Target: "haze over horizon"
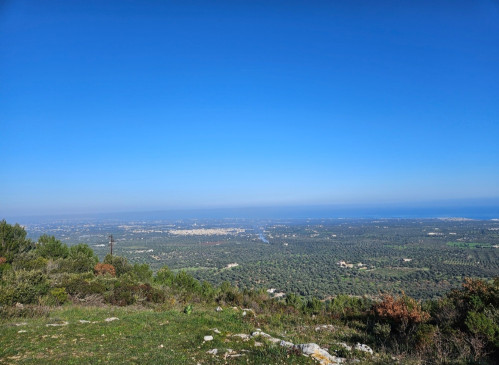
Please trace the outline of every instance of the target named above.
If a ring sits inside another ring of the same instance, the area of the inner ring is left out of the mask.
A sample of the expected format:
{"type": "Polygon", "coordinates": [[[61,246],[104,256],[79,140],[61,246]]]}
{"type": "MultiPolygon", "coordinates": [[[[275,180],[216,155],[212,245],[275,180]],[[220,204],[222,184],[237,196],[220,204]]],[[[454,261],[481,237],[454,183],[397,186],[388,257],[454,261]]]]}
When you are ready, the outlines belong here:
{"type": "Polygon", "coordinates": [[[251,207],[423,205],[427,202],[499,207],[499,4],[491,0],[418,2],[384,1],[307,2],[303,1],[221,1],[210,3],[195,1],[149,1],[7,1],[0,4],[0,152],[4,164],[0,172],[0,217],[60,214],[251,207]]]}

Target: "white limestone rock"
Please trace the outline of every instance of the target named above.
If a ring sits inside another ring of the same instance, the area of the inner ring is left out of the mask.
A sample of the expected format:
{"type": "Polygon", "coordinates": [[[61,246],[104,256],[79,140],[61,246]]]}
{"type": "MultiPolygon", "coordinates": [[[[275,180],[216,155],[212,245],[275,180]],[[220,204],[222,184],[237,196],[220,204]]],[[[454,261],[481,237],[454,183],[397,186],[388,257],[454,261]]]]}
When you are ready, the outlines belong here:
{"type": "Polygon", "coordinates": [[[280,345],[281,347],[292,348],[295,346],[294,344],[288,341],[281,340],[280,343],[280,345]]]}
{"type": "Polygon", "coordinates": [[[69,324],[69,322],[65,321],[61,323],[47,324],[46,323],[46,327],[54,327],[65,326],[69,324]]]}
{"type": "Polygon", "coordinates": [[[300,344],[295,347],[301,350],[303,354],[311,357],[318,361],[322,365],[332,365],[343,364],[346,359],[330,355],[327,351],[323,349],[318,345],[314,343],[308,343],[306,344],[300,344]]]}
{"type": "Polygon", "coordinates": [[[234,337],[238,337],[244,340],[244,341],[248,341],[250,339],[250,335],[246,334],[242,334],[243,333],[239,334],[235,334],[231,336],[234,337]]]}
{"type": "Polygon", "coordinates": [[[345,343],[341,342],[342,343],[338,343],[336,344],[342,347],[348,351],[351,351],[352,349],[352,347],[345,343]]]}
{"type": "Polygon", "coordinates": [[[115,321],[120,319],[116,317],[110,317],[105,319],[106,322],[110,322],[115,321]]]}
{"type": "Polygon", "coordinates": [[[356,350],[368,353],[372,355],[373,354],[373,350],[368,345],[357,343],[354,348],[356,350]]]}

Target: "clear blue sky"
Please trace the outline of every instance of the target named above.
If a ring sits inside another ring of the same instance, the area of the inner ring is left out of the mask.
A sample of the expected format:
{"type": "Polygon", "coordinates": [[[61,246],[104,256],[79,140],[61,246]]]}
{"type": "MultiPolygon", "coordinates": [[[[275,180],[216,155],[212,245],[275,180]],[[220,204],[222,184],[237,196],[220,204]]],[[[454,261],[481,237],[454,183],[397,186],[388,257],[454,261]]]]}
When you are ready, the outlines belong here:
{"type": "Polygon", "coordinates": [[[499,197],[499,2],[490,0],[464,1],[141,1],[6,1],[0,3],[0,216],[214,207],[406,202],[499,197]]]}

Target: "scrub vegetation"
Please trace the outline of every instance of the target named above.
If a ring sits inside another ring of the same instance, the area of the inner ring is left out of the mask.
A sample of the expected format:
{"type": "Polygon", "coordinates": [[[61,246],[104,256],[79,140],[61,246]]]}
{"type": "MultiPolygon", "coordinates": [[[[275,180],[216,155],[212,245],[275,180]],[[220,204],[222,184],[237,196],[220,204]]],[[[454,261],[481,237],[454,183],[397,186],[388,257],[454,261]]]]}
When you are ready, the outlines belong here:
{"type": "Polygon", "coordinates": [[[0,363],[28,364],[57,363],[79,364],[98,363],[173,363],[177,364],[210,363],[313,363],[312,358],[306,357],[295,347],[284,347],[256,336],[245,337],[258,329],[283,340],[296,344],[313,342],[337,356],[363,363],[475,363],[492,364],[499,354],[499,278],[492,280],[465,278],[460,286],[437,299],[419,300],[405,294],[386,294],[375,297],[339,294],[326,300],[289,293],[280,298],[274,298],[263,289],[238,288],[227,281],[216,287],[205,281],[199,281],[184,270],[174,272],[165,266],[154,272],[148,264],[132,264],[124,257],[107,255],[101,262],[89,246],[80,244],[69,247],[53,236],[42,235],[36,242],[29,240],[23,227],[2,221],[0,227],[0,363]],[[353,348],[358,342],[374,349],[373,354],[353,348]]]}

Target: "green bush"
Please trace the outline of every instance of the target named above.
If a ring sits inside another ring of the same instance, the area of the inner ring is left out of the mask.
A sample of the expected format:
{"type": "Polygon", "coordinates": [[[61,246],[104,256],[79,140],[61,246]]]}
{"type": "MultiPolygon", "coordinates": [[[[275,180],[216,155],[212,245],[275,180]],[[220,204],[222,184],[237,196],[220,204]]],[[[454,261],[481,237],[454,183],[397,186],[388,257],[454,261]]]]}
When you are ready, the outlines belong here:
{"type": "Polygon", "coordinates": [[[11,264],[5,262],[5,263],[0,264],[0,279],[2,278],[3,274],[8,272],[12,270],[12,268],[11,264]]]}
{"type": "Polygon", "coordinates": [[[425,323],[418,326],[418,327],[413,338],[413,343],[417,351],[423,354],[427,354],[427,356],[431,356],[433,352],[433,348],[436,341],[435,340],[438,334],[438,327],[430,324],[425,323]]]}
{"type": "Polygon", "coordinates": [[[94,253],[92,249],[86,244],[80,243],[81,244],[74,245],[70,247],[69,248],[69,257],[71,258],[75,258],[81,255],[85,256],[95,261],[95,265],[98,261],[98,258],[94,253]]]}
{"type": "Polygon", "coordinates": [[[69,249],[67,245],[62,243],[53,236],[42,235],[38,240],[36,247],[37,254],[45,258],[51,258],[55,259],[60,258],[66,258],[69,254],[69,249]]]}
{"type": "Polygon", "coordinates": [[[65,288],[52,288],[49,292],[49,296],[53,303],[57,305],[60,305],[64,303],[68,300],[68,293],[67,293],[65,288]]]}
{"type": "Polygon", "coordinates": [[[16,270],[39,270],[44,271],[46,268],[49,259],[44,258],[39,255],[34,251],[29,251],[16,255],[12,262],[12,267],[16,270]]]}
{"type": "Polygon", "coordinates": [[[97,257],[89,246],[85,244],[78,244],[69,248],[69,253],[67,258],[61,263],[61,267],[62,271],[67,272],[81,273],[93,271],[94,267],[98,262],[98,258],[97,257]]]}
{"type": "Polygon", "coordinates": [[[210,283],[206,281],[203,281],[201,285],[201,294],[206,301],[211,302],[214,300],[216,293],[216,291],[210,283]]]}
{"type": "Polygon", "coordinates": [[[12,285],[4,285],[0,286],[0,307],[3,305],[11,305],[15,303],[15,287],[12,285]]]}
{"type": "Polygon", "coordinates": [[[385,324],[379,323],[375,323],[373,327],[372,328],[372,333],[374,337],[375,341],[378,345],[385,345],[389,339],[390,338],[391,330],[391,325],[387,323],[385,324]]]}
{"type": "Polygon", "coordinates": [[[291,306],[297,309],[301,308],[303,304],[302,299],[296,294],[292,293],[288,293],[286,296],[285,300],[287,305],[291,306]]]}
{"type": "Polygon", "coordinates": [[[307,301],[304,307],[304,310],[308,313],[316,315],[320,313],[322,311],[323,307],[323,303],[318,299],[314,297],[311,299],[307,300],[307,301]]]}
{"type": "Polygon", "coordinates": [[[351,319],[366,316],[372,305],[372,301],[366,298],[362,298],[345,295],[338,295],[329,303],[327,307],[327,311],[331,313],[335,317],[346,319],[351,319]]]}
{"type": "Polygon", "coordinates": [[[488,341],[493,342],[498,334],[499,336],[499,323],[495,322],[493,318],[489,318],[485,313],[478,313],[473,311],[468,313],[465,323],[469,331],[475,335],[485,338],[488,341]]]}
{"type": "Polygon", "coordinates": [[[4,257],[7,263],[11,263],[16,256],[21,253],[26,252],[33,249],[34,247],[33,243],[30,240],[26,239],[26,232],[23,227],[18,224],[12,225],[8,224],[4,219],[0,223],[0,257],[4,257]]]}
{"type": "Polygon", "coordinates": [[[154,282],[163,285],[171,287],[173,284],[175,277],[175,276],[167,266],[163,266],[163,267],[159,269],[154,278],[154,282]]]}
{"type": "Polygon", "coordinates": [[[82,255],[77,255],[76,257],[68,258],[61,260],[60,259],[58,271],[60,272],[75,273],[79,273],[92,272],[95,265],[95,260],[86,256],[82,255]]]}
{"type": "Polygon", "coordinates": [[[243,301],[243,294],[239,292],[238,288],[234,287],[228,282],[224,281],[221,285],[217,296],[216,301],[221,304],[242,305],[243,301]]]}
{"type": "Polygon", "coordinates": [[[454,334],[459,333],[462,338],[459,345],[455,345],[455,352],[459,353],[467,345],[473,355],[473,361],[477,361],[488,353],[493,357],[498,355],[499,351],[499,307],[499,279],[497,278],[491,283],[483,280],[466,278],[460,289],[453,290],[440,300],[432,305],[431,312],[433,322],[438,325],[445,337],[460,338],[454,334]]]}
{"type": "Polygon", "coordinates": [[[119,256],[111,256],[113,255],[107,254],[103,262],[105,264],[109,264],[113,266],[115,268],[116,276],[119,277],[125,274],[129,273],[133,271],[133,266],[130,264],[126,258],[119,256]]]}
{"type": "Polygon", "coordinates": [[[0,288],[0,304],[4,304],[11,305],[15,303],[20,303],[24,304],[37,303],[39,297],[45,295],[48,291],[50,287],[47,276],[40,271],[31,271],[21,270],[19,271],[9,271],[2,279],[2,284],[0,288]]]}
{"type": "Polygon", "coordinates": [[[199,281],[183,270],[182,270],[175,276],[174,280],[174,284],[177,288],[194,293],[199,293],[201,288],[199,281]]]}
{"type": "Polygon", "coordinates": [[[124,275],[115,281],[113,291],[104,293],[104,298],[111,304],[123,306],[134,304],[139,296],[140,289],[138,283],[134,281],[130,275],[124,275]]]}
{"type": "Polygon", "coordinates": [[[114,288],[114,285],[117,280],[115,277],[99,275],[96,275],[92,280],[88,281],[89,286],[88,289],[88,294],[103,294],[106,292],[112,292],[114,288]]]}
{"type": "Polygon", "coordinates": [[[146,283],[150,283],[152,281],[153,273],[148,264],[144,263],[145,264],[137,264],[137,263],[133,265],[133,270],[132,272],[138,281],[146,283]]]}
{"type": "Polygon", "coordinates": [[[139,293],[140,297],[148,302],[159,303],[161,303],[165,301],[166,297],[165,292],[157,288],[153,287],[150,284],[146,283],[145,284],[141,284],[139,287],[139,293]]]}
{"type": "Polygon", "coordinates": [[[76,296],[84,296],[92,293],[90,289],[90,285],[89,283],[95,276],[91,273],[69,273],[71,274],[66,274],[62,277],[61,282],[61,286],[66,288],[67,293],[76,296]]]}

